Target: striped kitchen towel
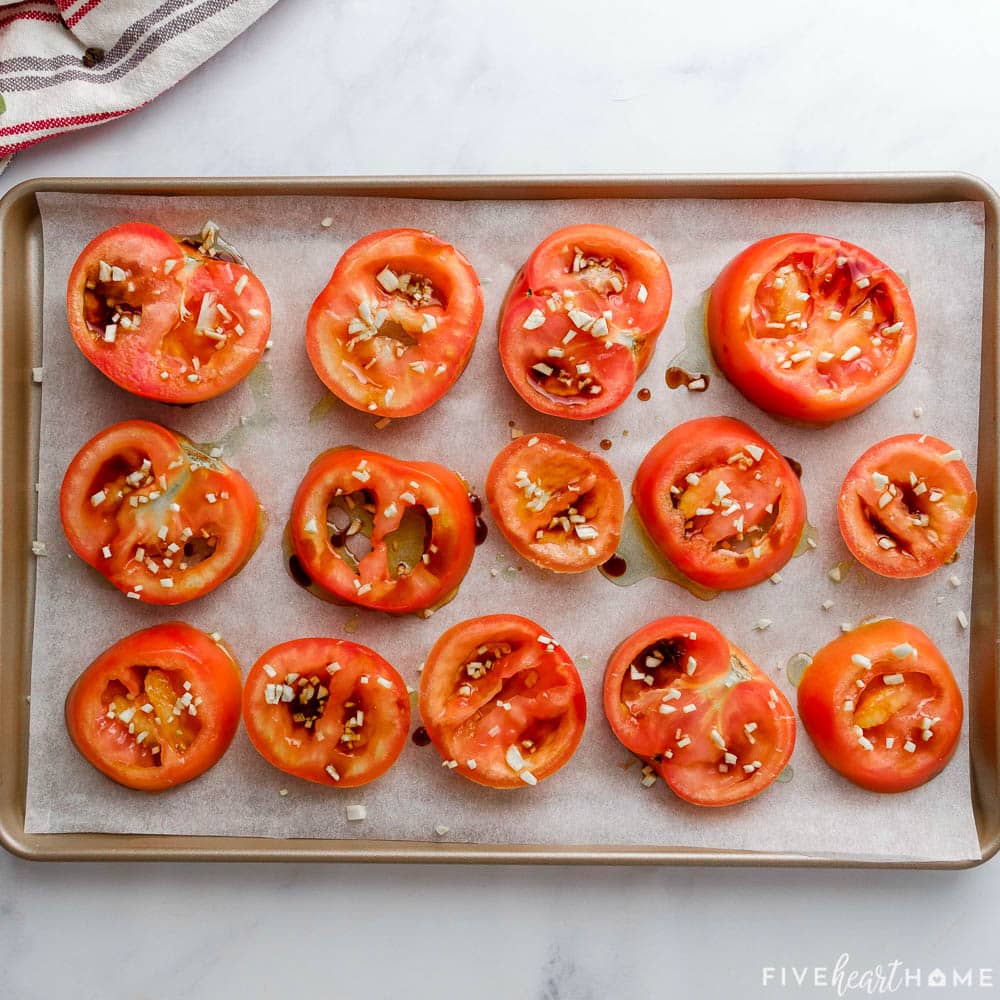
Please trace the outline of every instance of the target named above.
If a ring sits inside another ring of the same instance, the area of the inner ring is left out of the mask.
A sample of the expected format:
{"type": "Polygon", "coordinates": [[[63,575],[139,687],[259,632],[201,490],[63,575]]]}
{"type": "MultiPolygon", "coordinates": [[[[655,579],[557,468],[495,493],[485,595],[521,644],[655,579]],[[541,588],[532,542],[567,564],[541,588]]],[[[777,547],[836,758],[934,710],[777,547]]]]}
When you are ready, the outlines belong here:
{"type": "Polygon", "coordinates": [[[0,0],[0,171],[14,153],[49,137],[121,117],[151,101],[225,46],[275,4],[278,0],[16,0],[0,0]]]}

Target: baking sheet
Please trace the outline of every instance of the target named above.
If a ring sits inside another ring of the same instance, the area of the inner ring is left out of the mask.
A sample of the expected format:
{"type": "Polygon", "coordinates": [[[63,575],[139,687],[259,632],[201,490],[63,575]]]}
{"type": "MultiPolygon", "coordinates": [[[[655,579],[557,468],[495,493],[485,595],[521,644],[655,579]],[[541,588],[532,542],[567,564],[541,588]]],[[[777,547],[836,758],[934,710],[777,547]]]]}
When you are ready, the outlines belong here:
{"type": "Polygon", "coordinates": [[[797,201],[602,200],[598,201],[450,202],[339,198],[154,198],[41,194],[46,265],[39,536],[49,547],[38,571],[26,827],[29,832],[98,831],[433,840],[435,824],[448,825],[447,839],[473,842],[714,847],[864,858],[963,860],[979,856],[969,790],[967,734],[947,772],[930,785],[901,796],[878,797],[854,788],[825,768],[802,733],[793,761],[794,778],[745,805],[711,813],[686,806],[662,788],[641,789],[638,769],[606,729],[598,695],[606,656],[621,637],[662,613],[693,613],[712,620],[792,694],[779,669],[793,652],[812,649],[836,635],[840,624],[878,613],[895,613],[923,626],[943,650],[965,690],[969,647],[954,615],[969,608],[972,534],[963,543],[957,590],[940,574],[926,580],[892,584],[857,567],[837,586],[825,571],[847,556],[834,523],[833,503],[843,472],[877,438],[907,431],[937,433],[961,449],[975,471],[984,219],[981,204],[875,205],[797,201]],[[614,441],[608,457],[627,486],[646,449],[675,422],[718,412],[741,417],[802,464],[811,521],[819,528],[819,549],[785,567],[782,581],[704,603],[658,579],[621,590],[595,574],[553,578],[515,558],[494,527],[457,599],[429,620],[399,619],[325,605],[297,587],[284,571],[279,539],[294,490],[311,458],[326,447],[348,442],[452,465],[480,487],[491,457],[509,440],[509,420],[522,430],[553,430],[594,449],[603,437],[614,441]],[[107,782],[80,759],[64,735],[61,705],[74,676],[103,648],[133,629],[177,617],[225,635],[246,669],[270,644],[304,634],[339,634],[376,647],[416,686],[418,664],[440,631],[464,617],[508,610],[538,618],[574,655],[587,686],[591,716],[582,748],[562,772],[536,788],[509,793],[481,789],[442,768],[434,749],[409,745],[393,771],[365,790],[310,787],[266,766],[241,734],[218,768],[186,787],[155,797],[136,795],[107,782]],[[703,396],[666,390],[662,373],[699,319],[703,293],[728,258],[756,238],[792,228],[829,232],[869,247],[908,279],[921,326],[917,358],[902,386],[865,414],[825,431],[793,427],[760,414],[719,378],[703,396]],[[134,399],[104,380],[77,352],[66,330],[63,299],[66,277],[79,249],[94,233],[117,222],[143,217],[178,232],[196,232],[209,215],[245,254],[272,294],[275,345],[251,379],[224,397],[186,411],[134,399]],[[57,493],[62,472],[81,443],[107,423],[128,417],[157,419],[201,441],[224,441],[227,458],[252,480],[272,518],[263,544],[244,573],[204,599],[172,611],[128,603],[70,553],[58,524],[57,493]],[[629,228],[660,248],[672,270],[674,307],[650,368],[640,382],[653,392],[593,424],[562,423],[533,413],[510,390],[495,357],[495,319],[509,279],[539,239],[553,228],[585,219],[629,228]],[[370,230],[396,225],[432,228],[467,253],[484,281],[487,318],[469,370],[446,398],[426,414],[376,431],[370,418],[339,405],[314,408],[326,395],[302,348],[305,313],[343,249],[370,230]],[[348,825],[343,806],[356,801],[368,806],[367,821],[348,825]],[[765,633],[750,630],[760,616],[776,621],[765,633]]]}

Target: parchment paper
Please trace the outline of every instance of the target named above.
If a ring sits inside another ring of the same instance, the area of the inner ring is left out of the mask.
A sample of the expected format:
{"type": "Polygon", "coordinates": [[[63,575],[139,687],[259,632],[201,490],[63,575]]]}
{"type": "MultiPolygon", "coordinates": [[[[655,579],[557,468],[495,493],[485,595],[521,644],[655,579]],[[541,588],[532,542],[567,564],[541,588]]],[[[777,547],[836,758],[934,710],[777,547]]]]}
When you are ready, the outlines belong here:
{"type": "Polygon", "coordinates": [[[979,856],[970,799],[967,731],[950,767],[930,785],[902,795],[878,796],[847,784],[821,761],[800,727],[791,780],[736,808],[704,811],[681,803],[662,786],[640,787],[640,766],[613,738],[601,710],[600,687],[607,656],[620,639],[656,616],[683,613],[706,617],[743,648],[795,699],[783,669],[791,654],[814,650],[866,615],[893,614],[919,624],[940,647],[967,691],[968,635],[955,621],[958,610],[970,611],[972,531],[956,565],[923,580],[892,583],[855,565],[839,586],[826,573],[848,555],[836,527],[834,501],[842,476],[857,456],[878,439],[901,432],[933,432],[959,448],[975,472],[984,235],[982,206],[821,203],[805,201],[605,201],[445,202],[372,198],[151,198],[47,194],[40,197],[44,223],[45,305],[38,537],[49,549],[38,561],[26,826],[32,832],[74,831],[435,840],[435,825],[449,826],[448,840],[494,843],[658,845],[770,850],[851,857],[966,859],[979,856]],[[491,458],[510,440],[509,422],[526,431],[555,431],[592,450],[610,438],[608,457],[627,490],[643,454],[672,424],[709,414],[730,414],[746,421],[802,465],[810,519],[818,528],[820,546],[783,569],[783,580],[704,602],[658,578],[620,589],[594,572],[574,577],[552,576],[518,559],[493,525],[456,600],[427,620],[396,618],[324,604],[296,585],[285,570],[280,539],[294,492],[312,457],[332,445],[348,443],[450,465],[481,490],[491,458]],[[516,612],[538,620],[574,657],[586,684],[590,716],[581,749],[560,773],[536,787],[507,793],[480,788],[442,767],[434,748],[409,744],[390,773],[365,789],[339,790],[309,785],[273,769],[254,752],[242,731],[218,767],[182,788],[155,797],[118,788],[83,761],[67,739],[62,700],[76,675],[109,644],[140,627],[177,618],[224,635],[246,670],[272,644],[302,635],[339,635],[370,645],[391,660],[415,688],[426,651],[445,628],[470,616],[516,612]],[[910,286],[920,326],[916,359],[902,386],[863,414],[822,431],[778,422],[748,404],[720,375],[704,395],[666,389],[663,371],[700,324],[703,295],[727,260],[757,238],[794,229],[834,234],[867,247],[898,270],[910,286]],[[67,331],[64,300],[67,275],[78,252],[94,234],[122,220],[145,219],[178,233],[195,232],[212,217],[258,273],[272,297],[274,345],[251,378],[224,397],[185,410],[142,401],[115,387],[80,356],[67,331]],[[127,601],[70,552],[57,518],[58,485],[70,459],[88,438],[111,422],[132,417],[157,420],[200,441],[225,443],[225,458],[252,481],[271,519],[262,545],[245,570],[209,596],[171,610],[127,601]],[[539,240],[556,227],[583,221],[609,223],[633,231],[661,250],[673,273],[674,307],[642,385],[653,393],[594,423],[562,422],[535,414],[510,389],[497,358],[495,323],[508,282],[539,240]],[[310,414],[327,396],[303,349],[305,315],[344,249],[367,232],[395,226],[430,228],[466,252],[483,280],[485,321],[469,368],[453,390],[427,413],[375,430],[372,419],[339,403],[310,414]],[[346,821],[348,803],[367,805],[365,822],[346,821]],[[750,627],[763,616],[775,622],[763,633],[750,627]]]}

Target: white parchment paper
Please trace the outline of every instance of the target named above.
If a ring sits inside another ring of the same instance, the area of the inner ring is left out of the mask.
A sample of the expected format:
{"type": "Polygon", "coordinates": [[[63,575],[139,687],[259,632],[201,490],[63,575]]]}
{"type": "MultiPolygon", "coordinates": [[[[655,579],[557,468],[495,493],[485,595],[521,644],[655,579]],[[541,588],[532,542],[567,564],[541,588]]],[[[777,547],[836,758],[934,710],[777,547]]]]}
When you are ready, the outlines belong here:
{"type": "Polygon", "coordinates": [[[895,614],[924,628],[943,651],[967,692],[968,638],[955,616],[970,605],[972,531],[956,565],[921,581],[886,581],[855,565],[839,586],[827,578],[828,569],[848,557],[835,521],[835,495],[847,467],[872,443],[891,434],[927,431],[959,447],[975,472],[984,241],[982,206],[973,204],[901,205],[774,201],[650,200],[455,202],[361,198],[155,198],[42,194],[45,268],[41,456],[37,535],[50,554],[38,559],[26,826],[30,832],[78,831],[434,840],[436,824],[449,826],[448,839],[468,842],[713,847],[859,857],[966,859],[979,856],[970,798],[967,729],[951,766],[928,786],[897,796],[868,794],[841,779],[821,761],[801,727],[790,782],[778,783],[750,803],[723,810],[700,810],[675,799],[661,784],[642,789],[638,765],[613,737],[602,715],[600,691],[606,658],[619,640],[656,616],[683,613],[706,617],[748,652],[795,701],[783,669],[791,654],[814,650],[866,615],[895,614]],[[316,453],[349,442],[454,468],[481,490],[491,458],[510,440],[509,421],[525,431],[554,431],[594,450],[605,437],[614,443],[606,455],[627,489],[645,452],[672,424],[714,413],[742,418],[802,465],[810,520],[819,530],[819,548],[787,565],[781,581],[704,602],[657,578],[619,589],[595,572],[575,577],[552,576],[518,559],[493,524],[456,599],[428,620],[391,617],[324,604],[296,585],[285,571],[280,538],[297,484],[316,453]],[[225,635],[246,670],[271,644],[306,635],[340,635],[375,647],[416,687],[419,663],[442,630],[470,616],[513,611],[535,619],[574,655],[587,689],[590,719],[579,751],[563,770],[537,787],[509,793],[480,788],[442,767],[434,748],[408,745],[392,771],[365,789],[339,790],[307,784],[269,767],[252,749],[242,730],[218,767],[186,786],[154,797],[126,790],[105,779],[77,755],[64,730],[63,700],[76,675],[110,643],[139,628],[176,618],[225,635]],[[867,412],[824,430],[792,426],[760,413],[719,376],[702,395],[666,389],[664,369],[700,326],[703,294],[730,257],[759,237],[794,229],[829,233],[863,245],[897,269],[910,286],[920,326],[916,360],[901,386],[867,412]],[[67,331],[64,301],[67,276],[78,252],[94,234],[113,224],[140,218],[180,233],[198,231],[206,217],[214,218],[264,281],[273,303],[273,346],[251,378],[223,397],[186,410],[143,401],[115,387],[83,359],[67,331]],[[157,420],[201,441],[225,443],[225,458],[252,481],[271,519],[262,545],[245,570],[212,594],[171,611],[127,601],[69,551],[58,518],[58,486],[71,457],[88,438],[111,422],[134,417],[157,420]],[[598,422],[580,424],[536,415],[510,389],[497,358],[495,328],[506,285],[539,240],[556,227],[583,221],[613,224],[635,232],[660,250],[672,271],[675,302],[652,363],[638,384],[652,390],[650,402],[633,399],[598,422]],[[376,431],[371,418],[339,404],[314,409],[327,395],[306,359],[303,330],[308,309],[344,249],[369,231],[397,225],[432,229],[467,253],[484,283],[485,321],[469,368],[453,390],[427,413],[376,431]],[[366,804],[367,821],[347,823],[344,806],[366,804]],[[750,628],[761,617],[774,619],[767,632],[750,628]]]}

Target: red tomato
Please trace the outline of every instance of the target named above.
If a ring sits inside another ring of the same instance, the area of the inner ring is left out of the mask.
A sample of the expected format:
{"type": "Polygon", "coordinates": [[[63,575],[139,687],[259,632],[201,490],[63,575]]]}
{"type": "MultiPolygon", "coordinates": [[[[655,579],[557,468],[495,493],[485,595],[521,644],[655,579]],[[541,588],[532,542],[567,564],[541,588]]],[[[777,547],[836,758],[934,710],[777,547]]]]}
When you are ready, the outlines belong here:
{"type": "Polygon", "coordinates": [[[372,233],[351,246],[339,261],[329,281],[312,306],[307,322],[306,346],[314,369],[328,389],[352,407],[384,417],[406,417],[422,412],[440,399],[457,380],[469,362],[484,311],[479,280],[471,264],[459,251],[432,234],[412,229],[395,229],[372,233]]]}
{"type": "Polygon", "coordinates": [[[282,643],[265,652],[249,671],[243,695],[243,718],[249,737],[257,751],[274,767],[305,780],[345,788],[367,784],[385,773],[397,759],[405,744],[410,722],[410,703],[405,681],[391,665],[370,648],[349,641],[330,638],[303,638],[282,643]]]}
{"type": "Polygon", "coordinates": [[[326,451],[313,462],[294,497],[289,533],[293,552],[305,574],[333,597],[363,607],[399,614],[437,608],[452,599],[470,566],[475,546],[475,517],[465,485],[456,473],[434,463],[404,461],[364,449],[345,447],[326,451]]]}
{"type": "Polygon", "coordinates": [[[149,421],[132,420],[110,426],[86,443],[70,464],[60,490],[60,514],[67,538],[77,555],[128,596],[151,604],[175,605],[204,595],[241,570],[256,548],[263,532],[263,513],[252,487],[241,475],[176,432],[149,421]]]}
{"type": "Polygon", "coordinates": [[[698,806],[723,806],[741,802],[762,792],[783,770],[792,756],[796,737],[795,715],[788,701],[750,659],[707,622],[693,617],[666,617],[650,623],[622,642],[610,657],[604,680],[604,711],[614,733],[626,748],[652,763],[676,795],[698,806]]]}
{"type": "Polygon", "coordinates": [[[776,236],[754,243],[729,263],[712,286],[707,313],[709,339],[715,358],[731,382],[751,401],[768,412],[813,423],[827,423],[856,414],[878,400],[902,379],[913,357],[918,333],[911,299],[899,275],[866,250],[836,238],[800,233],[776,236]]]}
{"type": "Polygon", "coordinates": [[[500,355],[507,377],[521,398],[539,412],[579,420],[592,419],[614,410],[628,397],[638,376],[650,362],[658,335],[667,319],[672,292],[669,270],[661,257],[652,247],[630,233],[604,225],[577,225],[553,232],[533,252],[509,289],[500,322],[500,355]]]}
{"type": "Polygon", "coordinates": [[[838,518],[842,536],[854,556],[866,567],[883,576],[902,578],[924,577],[952,559],[971,524],[978,503],[974,482],[960,452],[941,440],[925,435],[908,434],[893,437],[875,444],[856,461],[845,478],[838,499],[838,518]]]}
{"type": "Polygon", "coordinates": [[[239,667],[227,650],[204,633],[182,622],[170,622],[134,633],[113,644],[82,672],[67,696],[65,711],[68,733],[78,750],[93,766],[121,785],[143,791],[158,791],[188,782],[216,764],[230,744],[239,724],[241,683],[239,667]]]}
{"type": "Polygon", "coordinates": [[[268,341],[271,322],[269,297],[259,279],[243,265],[209,256],[216,251],[205,242],[199,250],[149,223],[127,223],[105,231],[92,240],[77,259],[68,281],[67,308],[70,330],[83,355],[116,384],[134,394],[167,403],[195,403],[220,395],[252,371],[268,341]]]}
{"type": "Polygon", "coordinates": [[[516,615],[500,614],[463,621],[445,632],[430,651],[421,674],[419,708],[426,732],[448,766],[473,782],[496,788],[514,788],[535,784],[559,770],[573,756],[582,736],[586,718],[585,692],[573,661],[553,637],[534,622],[516,615]]]}
{"type": "Polygon", "coordinates": [[[715,590],[733,590],[757,584],[774,574],[790,559],[801,536],[806,516],[805,498],[795,472],[773,446],[744,423],[724,416],[695,419],[674,427],[653,447],[641,464],[633,484],[633,498],[645,529],[665,557],[691,580],[715,590]]]}
{"type": "Polygon", "coordinates": [[[619,542],[624,511],[622,486],[609,464],[595,454],[552,434],[525,435],[508,444],[496,457],[487,477],[486,496],[491,511],[505,537],[519,554],[543,568],[564,573],[581,572],[600,565],[613,555],[619,542]]]}
{"type": "Polygon", "coordinates": [[[821,756],[834,769],[854,783],[873,792],[900,792],[922,785],[939,773],[952,757],[959,739],[963,715],[962,696],[946,661],[927,636],[914,626],[892,618],[860,626],[823,647],[806,669],[798,688],[798,708],[802,723],[821,756]]]}

